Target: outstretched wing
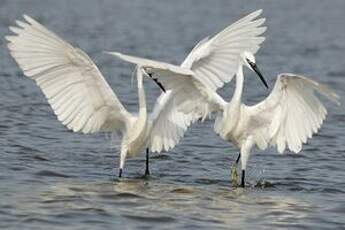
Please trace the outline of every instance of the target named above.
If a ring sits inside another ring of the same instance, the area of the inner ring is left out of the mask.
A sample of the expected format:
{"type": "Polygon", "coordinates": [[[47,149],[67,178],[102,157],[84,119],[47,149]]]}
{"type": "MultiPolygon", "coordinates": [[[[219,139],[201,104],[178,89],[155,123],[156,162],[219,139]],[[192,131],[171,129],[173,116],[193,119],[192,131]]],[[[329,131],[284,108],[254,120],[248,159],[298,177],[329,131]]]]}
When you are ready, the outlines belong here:
{"type": "Polygon", "coordinates": [[[303,143],[306,143],[307,138],[311,138],[313,133],[316,133],[321,126],[327,114],[327,110],[315,94],[315,91],[325,96],[339,105],[339,97],[333,91],[326,86],[303,76],[292,74],[280,74],[277,79],[275,86],[270,95],[262,102],[254,106],[244,106],[245,111],[250,117],[250,125],[255,131],[254,136],[256,143],[260,148],[264,148],[269,144],[277,147],[279,152],[282,153],[287,148],[294,152],[298,153],[301,149],[303,143]]]}
{"type": "Polygon", "coordinates": [[[265,18],[255,19],[262,13],[262,9],[252,13],[232,24],[210,39],[206,38],[199,42],[180,66],[191,69],[195,73],[195,77],[211,89],[215,90],[231,80],[236,73],[239,64],[241,59],[240,55],[245,51],[255,54],[259,48],[261,43],[266,39],[260,36],[265,32],[266,28],[261,26],[265,21],[265,18]]]}
{"type": "Polygon", "coordinates": [[[191,113],[187,114],[180,112],[175,105],[174,100],[174,92],[170,90],[165,93],[163,93],[159,96],[157,100],[153,111],[151,115],[152,129],[148,145],[151,151],[152,152],[156,152],[167,151],[175,146],[180,140],[184,135],[184,134],[187,129],[198,117],[191,113]]]}
{"type": "Polygon", "coordinates": [[[162,93],[157,100],[151,118],[153,126],[149,142],[149,146],[153,152],[160,152],[163,150],[167,151],[176,145],[184,135],[185,132],[191,124],[198,120],[204,120],[206,115],[211,111],[219,110],[218,106],[223,106],[227,103],[220,97],[216,99],[217,101],[213,103],[208,102],[195,87],[190,87],[188,82],[176,90],[169,90],[166,94],[162,93]]]}
{"type": "Polygon", "coordinates": [[[143,68],[147,74],[149,74],[152,79],[162,84],[165,89],[173,89],[175,90],[184,84],[189,84],[193,85],[193,80],[192,76],[195,74],[189,69],[167,63],[153,60],[134,56],[124,54],[117,52],[105,52],[119,58],[127,62],[135,64],[143,68]]]}
{"type": "Polygon", "coordinates": [[[150,73],[151,72],[154,73],[161,72],[166,74],[175,75],[181,75],[188,76],[193,75],[193,73],[190,69],[163,62],[153,60],[125,54],[118,52],[104,52],[106,53],[114,56],[127,62],[135,64],[144,67],[147,71],[147,69],[151,69],[150,73]]]}
{"type": "Polygon", "coordinates": [[[5,38],[9,41],[8,46],[11,54],[23,71],[26,76],[35,80],[38,86],[40,87],[58,118],[65,126],[75,132],[92,133],[100,131],[112,131],[115,129],[124,129],[131,116],[120,102],[109,86],[96,66],[85,52],[72,46],[50,31],[29,16],[24,15],[25,22],[21,21],[17,21],[18,27],[10,27],[10,30],[16,34],[5,38]]]}

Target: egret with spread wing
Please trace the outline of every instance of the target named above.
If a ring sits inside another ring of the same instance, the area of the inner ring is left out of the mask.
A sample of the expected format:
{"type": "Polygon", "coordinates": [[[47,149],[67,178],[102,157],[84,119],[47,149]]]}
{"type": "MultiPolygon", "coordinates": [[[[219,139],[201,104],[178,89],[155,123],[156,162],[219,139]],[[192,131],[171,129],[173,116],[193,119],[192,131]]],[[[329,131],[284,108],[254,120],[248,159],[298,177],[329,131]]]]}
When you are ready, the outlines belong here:
{"type": "MultiPolygon", "coordinates": [[[[258,75],[267,89],[268,85],[257,67],[253,53],[249,51],[245,51],[237,55],[236,86],[231,102],[226,102],[212,89],[214,85],[212,81],[205,81],[202,75],[192,68],[195,74],[188,76],[175,75],[167,74],[164,69],[167,64],[160,62],[139,58],[117,53],[113,53],[122,59],[142,65],[147,74],[156,78],[168,89],[172,92],[179,92],[174,98],[177,110],[187,114],[194,114],[198,117],[206,117],[210,112],[219,111],[215,123],[215,130],[222,138],[235,144],[241,151],[236,163],[241,159],[242,174],[240,186],[245,187],[245,171],[252,146],[257,146],[262,150],[270,146],[277,146],[279,152],[283,152],[287,148],[297,153],[301,150],[303,144],[317,132],[328,112],[315,94],[317,91],[338,104],[338,96],[326,86],[305,77],[293,74],[280,74],[273,90],[266,100],[253,106],[244,105],[241,100],[242,96],[244,78],[243,73],[243,66],[247,66],[258,75]]],[[[207,72],[217,76],[216,72],[207,72]]]]}
{"type": "MultiPolygon", "coordinates": [[[[110,88],[95,65],[84,52],[73,47],[29,17],[25,16],[27,23],[19,21],[16,23],[22,28],[14,27],[10,29],[18,35],[6,37],[10,42],[8,46],[13,56],[28,77],[35,79],[50,103],[59,120],[70,129],[87,133],[119,130],[123,133],[123,137],[121,150],[119,175],[121,176],[126,156],[139,154],[140,150],[146,147],[146,169],[145,174],[149,174],[148,165],[148,151],[156,152],[167,151],[177,144],[190,124],[200,118],[200,113],[187,113],[177,110],[176,101],[181,102],[194,92],[199,92],[195,85],[208,84],[203,93],[210,94],[216,89],[232,79],[236,71],[239,56],[245,49],[255,53],[264,39],[260,35],[267,29],[260,26],[264,23],[264,19],[255,19],[263,12],[259,10],[252,13],[226,28],[211,39],[205,39],[198,43],[182,64],[181,67],[139,58],[123,55],[116,53],[117,56],[140,65],[138,70],[142,70],[162,88],[157,76],[170,79],[169,75],[180,79],[174,83],[174,89],[160,95],[151,114],[147,117],[146,106],[142,84],[142,74],[138,71],[138,84],[140,111],[139,118],[127,112],[110,88]],[[195,74],[202,83],[192,81],[195,74]],[[188,79],[188,83],[179,81],[183,79],[188,79]],[[137,130],[136,133],[131,133],[130,129],[137,130]]],[[[193,101],[197,95],[193,95],[188,102],[193,101]]]]}
{"type": "MultiPolygon", "coordinates": [[[[242,96],[244,80],[243,69],[245,65],[257,74],[267,89],[267,84],[256,64],[253,53],[245,52],[241,55],[241,62],[236,73],[236,87],[232,98],[230,102],[225,102],[220,96],[215,93],[204,96],[204,94],[198,94],[198,100],[194,100],[193,103],[188,103],[184,107],[182,102],[180,109],[186,113],[200,113],[204,116],[213,111],[218,111],[218,115],[216,118],[214,129],[223,139],[231,142],[240,149],[240,153],[233,167],[232,174],[237,174],[235,170],[238,162],[241,160],[242,173],[240,186],[245,187],[245,171],[252,147],[256,145],[259,149],[263,150],[270,146],[277,146],[278,152],[283,153],[286,148],[293,152],[297,153],[301,151],[303,144],[317,132],[326,117],[327,111],[314,92],[316,92],[325,96],[332,101],[339,105],[339,97],[328,87],[315,81],[303,76],[289,73],[278,75],[276,83],[270,95],[264,101],[252,106],[248,106],[242,103],[242,96]]],[[[173,79],[162,78],[163,85],[171,89],[175,87],[173,79]]]]}
{"type": "MultiPolygon", "coordinates": [[[[278,152],[282,153],[287,148],[291,151],[297,153],[302,150],[302,145],[317,132],[326,117],[327,111],[314,92],[322,94],[339,105],[338,96],[330,88],[306,77],[294,74],[280,74],[270,95],[264,101],[252,106],[248,106],[242,103],[242,96],[244,80],[243,70],[243,66],[246,66],[256,73],[266,88],[268,88],[267,83],[258,68],[253,54],[249,52],[243,52],[240,56],[239,63],[236,74],[236,87],[232,98],[229,103],[225,101],[214,91],[206,90],[207,86],[198,79],[197,75],[186,76],[168,75],[159,67],[165,63],[157,63],[153,65],[154,61],[149,65],[155,68],[147,68],[143,67],[145,71],[152,71],[161,83],[169,90],[179,92],[183,95],[184,100],[175,97],[177,110],[187,114],[197,114],[198,117],[205,117],[211,112],[218,112],[214,127],[216,133],[220,135],[223,139],[231,142],[240,149],[240,153],[232,169],[232,173],[237,175],[236,170],[237,163],[241,160],[242,173],[240,186],[245,187],[245,171],[252,147],[256,145],[259,149],[263,150],[270,146],[277,146],[278,152]]],[[[238,181],[232,174],[232,179],[238,181]]],[[[123,58],[129,58],[127,55],[123,58]]]]}
{"type": "MultiPolygon", "coordinates": [[[[320,93],[339,105],[338,97],[333,91],[326,86],[303,76],[289,73],[278,75],[275,85],[270,95],[264,101],[252,106],[247,106],[241,102],[242,96],[244,78],[243,73],[243,66],[240,64],[236,76],[236,87],[232,98],[230,102],[216,105],[220,112],[215,121],[215,131],[225,140],[230,141],[240,149],[240,154],[234,166],[234,170],[240,158],[241,160],[242,175],[241,178],[241,187],[245,187],[245,171],[252,147],[256,145],[259,149],[263,150],[270,146],[277,146],[278,152],[283,153],[286,148],[293,152],[297,153],[301,151],[303,144],[317,132],[326,117],[327,111],[314,92],[320,93]]],[[[245,52],[242,59],[244,64],[253,70],[257,69],[254,56],[251,53],[245,52]]]]}
{"type": "MultiPolygon", "coordinates": [[[[34,80],[43,92],[59,121],[69,129],[75,132],[88,133],[119,131],[122,135],[119,176],[121,176],[125,161],[127,155],[134,156],[138,154],[146,147],[151,134],[155,131],[154,124],[165,124],[166,114],[173,113],[180,123],[176,122],[171,128],[180,131],[179,129],[185,130],[191,121],[191,116],[179,117],[179,114],[171,112],[173,108],[168,107],[163,110],[161,106],[162,101],[158,100],[152,118],[148,117],[143,82],[143,69],[139,66],[137,70],[137,80],[139,103],[139,115],[133,115],[126,110],[112,90],[96,66],[85,52],[72,46],[29,16],[24,15],[26,22],[17,21],[18,27],[10,27],[10,30],[16,34],[5,37],[9,41],[8,46],[11,54],[23,71],[26,76],[34,80]]],[[[176,67],[173,72],[182,75],[191,75],[192,71],[176,67]]],[[[149,174],[148,161],[147,157],[145,175],[149,174]]],[[[165,91],[157,81],[155,82],[165,91]]]]}

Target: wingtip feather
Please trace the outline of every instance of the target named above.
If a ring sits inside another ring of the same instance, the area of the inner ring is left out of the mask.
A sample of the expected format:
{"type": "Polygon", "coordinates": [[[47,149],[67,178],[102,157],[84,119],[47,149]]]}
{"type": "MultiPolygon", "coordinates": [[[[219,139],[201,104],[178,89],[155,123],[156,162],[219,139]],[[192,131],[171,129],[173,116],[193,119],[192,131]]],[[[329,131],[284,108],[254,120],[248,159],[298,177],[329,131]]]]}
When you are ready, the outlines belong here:
{"type": "Polygon", "coordinates": [[[260,19],[255,19],[257,20],[251,22],[256,23],[257,23],[257,26],[255,27],[259,27],[265,23],[266,19],[267,18],[258,18],[260,19]]]}
{"type": "Polygon", "coordinates": [[[23,14],[23,18],[28,22],[31,24],[33,23],[31,22],[35,22],[37,21],[33,19],[33,18],[26,14],[23,14]]]}
{"type": "Polygon", "coordinates": [[[9,41],[7,42],[12,42],[13,38],[17,37],[16,36],[10,35],[6,35],[5,38],[5,40],[9,41]]]}
{"type": "Polygon", "coordinates": [[[20,27],[24,28],[24,27],[28,24],[20,20],[16,20],[15,23],[20,27]]]}
{"type": "Polygon", "coordinates": [[[267,31],[267,27],[265,26],[261,27],[262,29],[262,30],[261,34],[265,33],[267,31]]]}
{"type": "Polygon", "coordinates": [[[254,11],[251,13],[247,15],[247,17],[256,18],[260,15],[262,14],[263,10],[261,9],[257,9],[259,10],[254,11]]]}
{"type": "Polygon", "coordinates": [[[121,55],[122,57],[122,54],[118,52],[104,51],[102,52],[109,55],[120,57],[121,55]]]}
{"type": "Polygon", "coordinates": [[[10,26],[9,29],[9,30],[15,34],[18,34],[18,31],[20,28],[14,26],[10,26]]]}

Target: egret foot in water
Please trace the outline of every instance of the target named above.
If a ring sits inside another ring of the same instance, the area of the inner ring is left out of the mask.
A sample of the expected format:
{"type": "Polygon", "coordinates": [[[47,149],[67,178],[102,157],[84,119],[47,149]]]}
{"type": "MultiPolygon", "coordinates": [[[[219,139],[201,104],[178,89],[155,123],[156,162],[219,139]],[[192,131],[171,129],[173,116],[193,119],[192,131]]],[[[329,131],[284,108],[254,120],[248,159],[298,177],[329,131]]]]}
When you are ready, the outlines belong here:
{"type": "Polygon", "coordinates": [[[120,168],[119,171],[119,176],[117,177],[121,178],[122,176],[122,168],[120,168]]]}
{"type": "Polygon", "coordinates": [[[237,164],[234,163],[231,168],[231,177],[232,187],[237,187],[238,185],[238,181],[237,183],[238,177],[237,168],[237,164]]]}
{"type": "Polygon", "coordinates": [[[240,187],[244,188],[245,186],[245,170],[242,170],[241,182],[240,187]]]}
{"type": "Polygon", "coordinates": [[[231,179],[232,185],[233,187],[237,187],[238,185],[238,181],[237,183],[238,177],[237,169],[238,163],[240,159],[241,154],[239,154],[237,159],[236,160],[233,164],[231,168],[231,179]]]}

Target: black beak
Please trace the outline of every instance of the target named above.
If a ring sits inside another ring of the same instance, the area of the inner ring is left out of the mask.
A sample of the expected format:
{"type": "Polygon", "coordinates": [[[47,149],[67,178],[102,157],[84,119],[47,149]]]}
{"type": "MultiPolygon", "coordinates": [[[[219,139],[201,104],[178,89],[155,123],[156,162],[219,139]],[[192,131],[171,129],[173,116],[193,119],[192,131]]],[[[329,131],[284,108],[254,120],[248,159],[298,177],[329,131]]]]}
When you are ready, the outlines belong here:
{"type": "Polygon", "coordinates": [[[147,73],[147,74],[159,87],[165,94],[166,92],[166,91],[164,87],[161,83],[162,82],[159,82],[157,78],[153,77],[152,73],[147,73]]]}
{"type": "Polygon", "coordinates": [[[260,71],[256,64],[248,60],[247,60],[249,64],[257,75],[258,75],[261,80],[267,89],[269,88],[267,83],[260,71]]]}

